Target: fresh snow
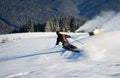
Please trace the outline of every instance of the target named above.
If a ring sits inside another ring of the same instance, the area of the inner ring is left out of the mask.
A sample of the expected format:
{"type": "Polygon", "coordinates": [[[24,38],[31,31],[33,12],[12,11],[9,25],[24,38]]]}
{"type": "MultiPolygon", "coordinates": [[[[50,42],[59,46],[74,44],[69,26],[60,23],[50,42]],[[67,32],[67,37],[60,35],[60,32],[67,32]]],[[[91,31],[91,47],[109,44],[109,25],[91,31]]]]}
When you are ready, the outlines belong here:
{"type": "Polygon", "coordinates": [[[78,48],[83,50],[83,52],[78,53],[80,54],[70,52],[63,49],[61,43],[57,46],[55,46],[57,36],[55,32],[39,33],[24,33],[14,34],[0,35],[0,42],[2,42],[3,39],[7,39],[7,42],[4,43],[0,43],[0,74],[0,78],[120,78],[120,57],[119,59],[120,51],[120,39],[119,41],[120,36],[120,32],[119,28],[117,28],[120,23],[119,21],[114,21],[118,19],[119,14],[118,14],[112,18],[108,21],[102,25],[102,29],[106,30],[100,35],[88,36],[88,34],[86,33],[67,33],[65,34],[69,34],[73,37],[69,39],[70,43],[77,46],[78,48]],[[111,25],[110,27],[112,27],[110,29],[105,25],[111,25]],[[112,24],[113,25],[115,24],[116,30],[112,24]],[[79,43],[81,42],[85,44],[83,44],[79,43]],[[114,29],[113,31],[111,30],[114,29]]]}
{"type": "Polygon", "coordinates": [[[115,13],[114,11],[110,11],[108,12],[101,12],[101,14],[93,18],[93,20],[87,21],[82,27],[77,30],[77,32],[80,31],[85,31],[89,32],[94,30],[96,27],[100,28],[103,32],[107,32],[115,30],[120,30],[120,19],[119,21],[120,17],[120,13],[115,13]]]}
{"type": "MultiPolygon", "coordinates": [[[[26,34],[26,36],[27,38],[27,35],[31,35],[31,37],[29,36],[28,38],[15,41],[11,41],[6,43],[1,43],[0,46],[0,72],[0,78],[97,78],[95,77],[102,78],[119,78],[120,76],[120,57],[119,59],[120,51],[120,47],[119,49],[120,43],[119,39],[120,37],[120,31],[113,31],[115,32],[110,32],[99,35],[89,37],[85,37],[88,35],[85,33],[70,33],[71,36],[80,41],[85,44],[84,45],[72,39],[69,39],[70,42],[75,45],[79,48],[84,50],[84,52],[82,52],[78,55],[79,54],[74,54],[69,51],[66,51],[62,48],[61,43],[59,46],[53,47],[55,46],[56,38],[57,37],[55,33],[31,33],[26,34]],[[37,37],[32,37],[33,35],[37,34],[39,36],[37,37]],[[63,54],[61,53],[66,52],[63,54]],[[115,36],[110,36],[113,35],[115,36]]],[[[25,34],[20,34],[21,35],[25,35],[25,34]]],[[[19,35],[16,36],[19,37],[19,35]]]]}

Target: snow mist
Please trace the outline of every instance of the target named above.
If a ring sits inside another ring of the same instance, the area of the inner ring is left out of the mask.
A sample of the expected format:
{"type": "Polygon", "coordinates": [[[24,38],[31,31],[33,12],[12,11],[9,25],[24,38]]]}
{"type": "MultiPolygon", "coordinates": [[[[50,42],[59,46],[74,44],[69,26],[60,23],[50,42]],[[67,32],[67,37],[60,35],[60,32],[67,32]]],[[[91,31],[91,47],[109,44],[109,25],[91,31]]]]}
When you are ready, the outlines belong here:
{"type": "Polygon", "coordinates": [[[93,31],[96,27],[100,28],[103,32],[107,32],[113,30],[111,31],[116,30],[120,30],[120,25],[119,27],[120,23],[120,19],[119,21],[120,17],[120,13],[115,13],[114,11],[110,11],[106,12],[103,11],[100,13],[101,14],[95,17],[91,20],[87,22],[81,27],[77,30],[77,32],[80,31],[84,31],[88,32],[93,31]]]}

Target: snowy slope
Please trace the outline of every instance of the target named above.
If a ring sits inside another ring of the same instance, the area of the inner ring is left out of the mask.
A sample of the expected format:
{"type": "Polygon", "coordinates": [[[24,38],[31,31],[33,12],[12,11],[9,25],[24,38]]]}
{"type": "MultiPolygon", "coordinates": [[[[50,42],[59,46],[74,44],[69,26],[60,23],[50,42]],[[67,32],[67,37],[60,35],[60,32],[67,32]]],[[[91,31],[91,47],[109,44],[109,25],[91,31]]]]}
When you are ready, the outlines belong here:
{"type": "Polygon", "coordinates": [[[115,30],[120,30],[120,13],[116,13],[113,11],[109,11],[107,12],[101,12],[101,14],[97,16],[96,16],[91,20],[86,22],[82,27],[77,30],[77,32],[80,31],[90,31],[88,32],[92,31],[97,27],[103,31],[103,32],[107,32],[115,30]]]}
{"type": "Polygon", "coordinates": [[[24,34],[26,38],[23,37],[23,39],[15,41],[12,41],[5,43],[0,44],[0,78],[97,78],[119,78],[120,76],[120,57],[119,59],[120,51],[120,47],[119,49],[120,43],[119,39],[120,37],[120,31],[113,31],[115,32],[110,32],[100,35],[93,36],[89,37],[85,37],[88,35],[85,33],[80,33],[72,34],[74,33],[69,34],[75,39],[80,41],[84,43],[84,45],[80,44],[80,43],[73,40],[74,39],[69,39],[70,42],[80,48],[84,50],[85,51],[79,54],[72,54],[72,53],[61,48],[61,44],[58,46],[54,47],[56,40],[56,35],[55,33],[34,33],[20,34],[16,36],[11,35],[11,37],[18,37],[24,34]],[[62,55],[60,54],[64,52],[66,52],[62,55]],[[36,37],[33,36],[37,34],[36,37]],[[113,35],[115,36],[110,36],[113,35]]]}

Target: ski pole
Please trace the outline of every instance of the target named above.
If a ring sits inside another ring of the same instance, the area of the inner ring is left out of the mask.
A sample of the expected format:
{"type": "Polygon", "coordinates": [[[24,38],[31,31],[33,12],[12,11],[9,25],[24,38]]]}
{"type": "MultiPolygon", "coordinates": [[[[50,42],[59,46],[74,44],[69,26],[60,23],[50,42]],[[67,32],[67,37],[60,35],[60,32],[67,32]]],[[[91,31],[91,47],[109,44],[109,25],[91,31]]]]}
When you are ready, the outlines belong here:
{"type": "Polygon", "coordinates": [[[76,41],[77,42],[81,43],[83,45],[85,44],[73,38],[70,38],[76,41]]]}

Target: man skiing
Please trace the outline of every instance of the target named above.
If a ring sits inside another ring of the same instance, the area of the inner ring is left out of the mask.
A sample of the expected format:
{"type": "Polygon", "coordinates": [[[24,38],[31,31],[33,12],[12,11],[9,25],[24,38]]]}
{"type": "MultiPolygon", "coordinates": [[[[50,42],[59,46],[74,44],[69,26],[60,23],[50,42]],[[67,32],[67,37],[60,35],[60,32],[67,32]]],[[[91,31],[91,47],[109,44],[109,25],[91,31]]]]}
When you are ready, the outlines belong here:
{"type": "Polygon", "coordinates": [[[77,47],[69,43],[69,40],[68,42],[67,38],[71,38],[71,36],[70,35],[62,34],[58,31],[56,31],[56,33],[58,37],[57,38],[56,45],[58,45],[60,41],[62,43],[63,47],[64,48],[68,50],[72,50],[77,49],[77,47]]]}
{"type": "Polygon", "coordinates": [[[102,33],[102,31],[96,27],[92,32],[89,32],[90,37],[91,36],[94,35],[98,35],[102,33]]]}

